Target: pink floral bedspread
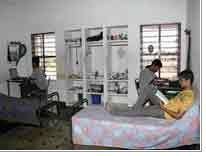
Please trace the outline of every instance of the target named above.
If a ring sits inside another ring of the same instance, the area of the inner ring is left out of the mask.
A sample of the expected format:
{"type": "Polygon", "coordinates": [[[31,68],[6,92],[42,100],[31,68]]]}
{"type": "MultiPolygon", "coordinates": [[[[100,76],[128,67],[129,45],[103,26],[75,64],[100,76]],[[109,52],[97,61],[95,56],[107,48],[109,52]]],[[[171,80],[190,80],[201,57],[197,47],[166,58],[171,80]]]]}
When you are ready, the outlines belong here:
{"type": "Polygon", "coordinates": [[[72,117],[72,138],[74,144],[86,145],[90,145],[110,147],[116,147],[130,149],[165,149],[172,148],[184,145],[196,144],[200,142],[199,131],[199,104],[194,104],[192,108],[186,113],[182,119],[175,121],[169,121],[162,119],[153,118],[147,117],[126,117],[114,116],[105,111],[102,106],[95,106],[91,105],[81,111],[72,117]]]}

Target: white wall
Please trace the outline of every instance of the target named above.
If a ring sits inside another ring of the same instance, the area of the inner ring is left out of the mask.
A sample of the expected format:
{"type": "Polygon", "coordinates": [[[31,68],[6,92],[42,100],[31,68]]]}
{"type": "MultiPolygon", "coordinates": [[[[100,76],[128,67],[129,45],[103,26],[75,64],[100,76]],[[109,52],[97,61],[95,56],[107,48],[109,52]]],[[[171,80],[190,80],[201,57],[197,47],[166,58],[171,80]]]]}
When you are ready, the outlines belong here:
{"type": "Polygon", "coordinates": [[[200,88],[200,0],[188,0],[187,15],[187,26],[191,31],[191,67],[193,71],[195,76],[194,87],[196,88],[200,88]]]}
{"type": "MultiPolygon", "coordinates": [[[[139,54],[140,50],[139,31],[139,26],[143,24],[159,23],[182,22],[182,69],[184,68],[185,60],[185,36],[183,32],[186,26],[186,0],[146,0],[142,1],[132,0],[102,0],[100,1],[94,0],[36,0],[5,0],[0,2],[0,44],[0,58],[4,65],[1,67],[0,75],[0,79],[4,81],[7,77],[6,74],[8,67],[5,60],[6,48],[6,41],[15,40],[20,40],[26,42],[28,49],[28,53],[22,61],[21,73],[24,75],[28,75],[31,71],[31,55],[30,34],[33,33],[55,31],[56,35],[57,63],[57,71],[64,72],[64,52],[64,48],[63,31],[67,29],[74,28],[81,26],[99,26],[103,24],[117,25],[118,24],[129,24],[129,42],[130,46],[129,51],[129,74],[130,78],[129,89],[130,94],[129,97],[131,103],[134,103],[136,99],[136,91],[134,85],[134,78],[139,76],[139,54]]],[[[60,81],[61,86],[65,86],[63,81],[60,81]]],[[[66,93],[61,95],[66,97],[66,93]]]]}

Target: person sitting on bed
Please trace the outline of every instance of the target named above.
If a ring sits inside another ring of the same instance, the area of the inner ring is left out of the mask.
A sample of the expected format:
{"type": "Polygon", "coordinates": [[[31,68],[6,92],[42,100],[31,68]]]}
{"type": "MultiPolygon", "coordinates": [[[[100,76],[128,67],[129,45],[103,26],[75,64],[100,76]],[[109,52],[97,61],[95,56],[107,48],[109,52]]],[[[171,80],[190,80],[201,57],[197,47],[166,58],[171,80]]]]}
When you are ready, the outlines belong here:
{"type": "Polygon", "coordinates": [[[156,84],[156,78],[157,80],[156,72],[157,72],[162,68],[162,64],[161,60],[157,59],[154,59],[151,64],[151,65],[146,66],[146,68],[140,72],[139,81],[139,96],[137,102],[137,104],[139,107],[146,106],[144,105],[148,106],[148,104],[155,104],[159,105],[159,100],[155,95],[156,92],[158,88],[156,84]]]}
{"type": "Polygon", "coordinates": [[[180,119],[185,113],[192,105],[194,101],[194,93],[192,89],[192,85],[194,77],[193,74],[194,73],[190,70],[185,70],[180,73],[179,78],[180,85],[182,90],[177,96],[170,100],[168,104],[164,105],[164,103],[160,103],[160,106],[161,108],[164,112],[164,117],[167,119],[180,119]]]}
{"type": "Polygon", "coordinates": [[[183,70],[179,75],[179,81],[182,91],[175,97],[170,100],[169,100],[168,104],[161,103],[161,101],[159,105],[153,105],[145,108],[143,107],[140,109],[133,109],[119,110],[114,107],[108,103],[106,105],[106,110],[109,112],[114,115],[127,116],[147,116],[160,118],[169,119],[167,120],[176,119],[181,119],[182,117],[188,109],[192,106],[194,99],[194,94],[192,88],[193,78],[194,80],[193,72],[190,70],[183,70]]]}

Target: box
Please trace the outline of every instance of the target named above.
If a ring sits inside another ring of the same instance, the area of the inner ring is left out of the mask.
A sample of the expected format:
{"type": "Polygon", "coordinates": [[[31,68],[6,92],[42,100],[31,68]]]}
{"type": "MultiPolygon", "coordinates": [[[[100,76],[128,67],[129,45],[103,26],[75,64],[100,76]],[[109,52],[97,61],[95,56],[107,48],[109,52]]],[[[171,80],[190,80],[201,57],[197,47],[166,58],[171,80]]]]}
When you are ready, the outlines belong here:
{"type": "Polygon", "coordinates": [[[101,104],[101,95],[97,95],[93,94],[95,95],[91,95],[91,98],[92,104],[101,104]]]}

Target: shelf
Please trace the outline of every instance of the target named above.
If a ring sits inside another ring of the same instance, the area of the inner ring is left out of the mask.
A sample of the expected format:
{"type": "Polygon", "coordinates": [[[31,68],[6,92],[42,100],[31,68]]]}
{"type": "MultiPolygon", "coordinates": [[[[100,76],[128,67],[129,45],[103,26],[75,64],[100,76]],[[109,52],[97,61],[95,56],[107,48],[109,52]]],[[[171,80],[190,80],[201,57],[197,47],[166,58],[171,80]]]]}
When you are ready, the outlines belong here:
{"type": "Polygon", "coordinates": [[[81,29],[79,28],[75,28],[67,30],[63,31],[66,33],[67,32],[81,32],[81,29]]]}
{"type": "Polygon", "coordinates": [[[128,25],[110,25],[112,26],[108,26],[106,27],[112,29],[117,28],[128,28],[128,25]]]}
{"type": "Polygon", "coordinates": [[[99,82],[103,82],[105,80],[98,79],[100,80],[96,79],[86,79],[86,81],[99,82]]]}
{"type": "Polygon", "coordinates": [[[110,96],[122,96],[127,97],[129,95],[127,94],[122,94],[112,93],[107,94],[110,96]]]}
{"type": "MultiPolygon", "coordinates": [[[[141,56],[155,56],[160,54],[158,53],[150,53],[146,51],[143,51],[143,54],[141,51],[141,56]]],[[[175,56],[179,53],[176,52],[172,53],[165,52],[161,52],[161,55],[164,56],[175,56]]]]}
{"type": "Polygon", "coordinates": [[[91,30],[102,30],[103,29],[102,26],[98,26],[96,27],[89,27],[86,29],[91,30]]]}
{"type": "Polygon", "coordinates": [[[88,47],[94,47],[103,46],[103,41],[102,40],[100,41],[91,41],[86,43],[88,43],[88,47]]]}
{"type": "MultiPolygon", "coordinates": [[[[119,84],[120,90],[124,93],[124,91],[128,91],[128,85],[129,81],[128,79],[128,75],[123,75],[127,73],[126,72],[116,76],[114,71],[110,77],[109,64],[107,67],[106,63],[113,63],[108,57],[108,53],[113,52],[115,53],[118,49],[118,48],[122,46],[123,50],[127,50],[128,44],[128,25],[103,25],[105,26],[89,27],[83,27],[80,29],[75,29],[64,31],[64,43],[65,49],[68,53],[66,59],[68,67],[71,67],[71,71],[81,70],[79,74],[72,74],[72,72],[68,72],[69,76],[65,77],[68,83],[68,87],[66,92],[72,99],[67,99],[72,101],[69,103],[76,103],[75,94],[82,94],[87,97],[93,96],[97,95],[102,96],[102,101],[117,102],[127,103],[128,99],[128,93],[126,94],[118,94],[114,87],[115,83],[119,84]],[[81,62],[80,70],[75,64],[75,55],[81,62]],[[91,52],[91,58],[86,59],[88,50],[89,48],[91,52]],[[77,57],[75,52],[75,48],[81,50],[81,55],[80,53],[77,57]],[[102,60],[101,64],[99,64],[98,60],[102,60]],[[75,96],[74,100],[72,96],[75,96]],[[101,36],[103,32],[103,37],[101,36]],[[103,71],[100,69],[104,69],[103,71]]],[[[128,71],[127,64],[125,66],[128,71]]],[[[117,56],[114,54],[114,58],[117,56]]]]}
{"type": "Polygon", "coordinates": [[[95,92],[85,92],[89,95],[103,95],[103,93],[95,92]]]}
{"type": "Polygon", "coordinates": [[[108,45],[111,46],[127,46],[128,44],[128,40],[108,40],[108,45]]]}
{"type": "Polygon", "coordinates": [[[128,80],[108,80],[108,82],[128,82],[128,80]]]}
{"type": "MultiPolygon", "coordinates": [[[[128,44],[128,40],[108,40],[108,45],[111,46],[124,46],[122,45],[127,46],[128,44]]],[[[88,47],[92,47],[103,46],[103,41],[102,40],[100,41],[91,41],[86,43],[88,43],[88,47]]]]}
{"type": "Polygon", "coordinates": [[[74,81],[83,81],[83,79],[69,79],[67,80],[74,81]]]}
{"type": "Polygon", "coordinates": [[[70,48],[80,48],[81,46],[81,44],[79,43],[66,43],[64,44],[70,48]]]}

